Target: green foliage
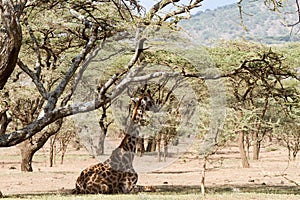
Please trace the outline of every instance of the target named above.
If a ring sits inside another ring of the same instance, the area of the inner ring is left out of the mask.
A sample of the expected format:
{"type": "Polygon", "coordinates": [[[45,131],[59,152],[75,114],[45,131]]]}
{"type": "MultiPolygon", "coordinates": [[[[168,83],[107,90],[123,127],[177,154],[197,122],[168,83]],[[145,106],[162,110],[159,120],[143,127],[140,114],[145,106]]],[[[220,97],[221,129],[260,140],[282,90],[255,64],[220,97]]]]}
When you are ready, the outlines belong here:
{"type": "Polygon", "coordinates": [[[232,41],[230,42],[222,42],[219,46],[207,49],[218,67],[223,71],[227,84],[227,116],[224,131],[221,135],[220,140],[225,142],[234,139],[238,132],[242,131],[249,135],[258,134],[257,142],[262,142],[266,135],[276,137],[296,155],[299,150],[299,123],[300,117],[299,110],[299,75],[296,74],[299,69],[299,61],[294,57],[299,51],[297,42],[281,46],[271,47],[250,43],[232,41]]]}

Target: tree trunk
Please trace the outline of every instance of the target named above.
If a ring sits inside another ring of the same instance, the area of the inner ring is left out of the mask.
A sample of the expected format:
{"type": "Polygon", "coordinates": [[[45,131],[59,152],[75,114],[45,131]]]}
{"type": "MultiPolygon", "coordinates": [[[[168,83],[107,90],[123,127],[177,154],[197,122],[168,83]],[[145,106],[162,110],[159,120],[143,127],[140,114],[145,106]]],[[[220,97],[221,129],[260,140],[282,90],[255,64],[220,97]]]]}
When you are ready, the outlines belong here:
{"type": "Polygon", "coordinates": [[[245,135],[245,139],[246,153],[247,157],[250,158],[250,145],[251,147],[250,140],[248,134],[245,135]]]}
{"type": "Polygon", "coordinates": [[[288,160],[291,161],[291,148],[289,144],[288,143],[287,141],[288,156],[288,160]]]}
{"type": "Polygon", "coordinates": [[[156,149],[156,143],[155,136],[150,136],[147,141],[149,141],[147,143],[146,152],[154,152],[156,149]]]}
{"type": "Polygon", "coordinates": [[[33,151],[31,142],[28,140],[27,140],[22,143],[24,144],[21,144],[21,171],[26,172],[31,172],[33,171],[32,164],[32,159],[35,152],[36,151],[33,151]]]}
{"type": "Polygon", "coordinates": [[[292,156],[293,154],[293,161],[295,161],[298,153],[299,151],[300,139],[299,135],[296,136],[298,137],[294,139],[293,151],[292,156]]]}
{"type": "Polygon", "coordinates": [[[50,137],[50,140],[49,144],[50,142],[49,155],[49,167],[53,167],[54,163],[55,156],[54,155],[55,148],[54,148],[56,137],[54,136],[55,137],[50,137]]]}
{"type": "Polygon", "coordinates": [[[151,146],[151,152],[155,152],[157,147],[157,140],[156,142],[155,138],[153,138],[153,142],[151,146]]]}
{"type": "Polygon", "coordinates": [[[98,143],[97,149],[96,150],[96,154],[99,155],[103,155],[104,153],[104,144],[106,136],[106,132],[108,131],[105,131],[105,133],[101,133],[98,143]]]}
{"type": "Polygon", "coordinates": [[[205,184],[206,170],[207,158],[209,157],[205,156],[203,159],[202,172],[201,181],[201,185],[200,185],[201,187],[202,199],[205,199],[205,184]]]}
{"type": "Polygon", "coordinates": [[[259,159],[260,143],[258,139],[258,132],[256,131],[254,131],[253,136],[253,160],[257,160],[259,159]]]}
{"type": "Polygon", "coordinates": [[[168,145],[164,144],[164,162],[168,161],[167,160],[168,152],[168,145]]]}
{"type": "Polygon", "coordinates": [[[0,27],[3,31],[0,32],[0,49],[1,53],[0,64],[0,90],[2,90],[13,71],[16,65],[20,49],[22,42],[22,31],[21,26],[19,21],[19,17],[25,5],[18,4],[20,5],[14,5],[9,1],[4,1],[0,10],[1,14],[1,18],[2,22],[0,27]],[[21,9],[18,11],[15,10],[15,7],[21,9]]]}
{"type": "Polygon", "coordinates": [[[96,152],[97,155],[103,155],[104,153],[104,143],[108,130],[109,125],[113,122],[112,121],[108,123],[106,121],[107,117],[106,112],[108,107],[104,106],[102,106],[102,113],[101,117],[99,121],[99,124],[101,131],[97,147],[96,152]]]}
{"type": "Polygon", "coordinates": [[[20,154],[22,155],[21,164],[21,171],[26,172],[32,172],[33,170],[32,165],[32,161],[33,155],[31,151],[24,151],[20,154]]]}
{"type": "Polygon", "coordinates": [[[163,142],[164,142],[163,146],[164,150],[164,162],[166,162],[168,154],[168,137],[165,135],[163,138],[163,142]]]}
{"type": "Polygon", "coordinates": [[[157,150],[158,162],[161,162],[161,133],[159,133],[157,139],[157,150]]]}
{"type": "Polygon", "coordinates": [[[42,133],[40,134],[42,135],[37,135],[39,138],[34,141],[32,140],[34,139],[30,138],[26,140],[20,145],[21,149],[21,171],[33,172],[32,163],[32,159],[35,153],[41,148],[42,148],[49,138],[53,135],[59,131],[62,125],[63,120],[58,120],[52,125],[53,126],[48,128],[49,130],[48,132],[42,133]]]}
{"type": "Polygon", "coordinates": [[[4,108],[6,109],[0,110],[0,135],[5,133],[8,125],[11,121],[12,120],[8,117],[6,111],[7,113],[8,108],[4,108]]]}
{"type": "Polygon", "coordinates": [[[145,150],[144,143],[144,137],[140,137],[139,139],[138,137],[137,148],[137,152],[138,152],[140,157],[144,154],[145,150]]]}
{"type": "Polygon", "coordinates": [[[248,168],[250,167],[246,153],[244,143],[244,132],[242,131],[240,131],[239,134],[238,144],[240,152],[240,154],[242,162],[242,167],[244,168],[248,168]]]}
{"type": "Polygon", "coordinates": [[[293,154],[293,161],[295,161],[297,156],[298,150],[294,150],[292,156],[293,154]]]}
{"type": "Polygon", "coordinates": [[[67,146],[69,145],[62,145],[61,154],[61,160],[60,164],[62,165],[64,162],[64,157],[67,150],[67,146]]]}

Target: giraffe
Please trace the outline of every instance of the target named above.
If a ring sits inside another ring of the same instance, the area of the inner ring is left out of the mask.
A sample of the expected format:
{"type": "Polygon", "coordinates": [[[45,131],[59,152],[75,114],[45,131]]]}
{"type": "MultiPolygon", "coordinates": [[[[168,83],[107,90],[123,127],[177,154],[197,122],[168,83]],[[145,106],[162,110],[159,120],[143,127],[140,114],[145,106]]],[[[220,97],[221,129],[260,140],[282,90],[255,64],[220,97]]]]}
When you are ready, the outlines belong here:
{"type": "Polygon", "coordinates": [[[99,193],[104,194],[127,193],[140,191],[141,189],[136,186],[138,175],[134,169],[132,164],[136,150],[136,145],[138,141],[139,133],[139,123],[143,117],[143,113],[151,108],[154,104],[154,102],[150,95],[149,91],[146,92],[148,93],[144,93],[137,98],[133,99],[134,103],[133,114],[132,112],[131,120],[124,136],[119,146],[114,150],[109,158],[103,162],[91,166],[83,170],[76,181],[75,188],[73,191],[74,194],[97,194],[99,193]]]}

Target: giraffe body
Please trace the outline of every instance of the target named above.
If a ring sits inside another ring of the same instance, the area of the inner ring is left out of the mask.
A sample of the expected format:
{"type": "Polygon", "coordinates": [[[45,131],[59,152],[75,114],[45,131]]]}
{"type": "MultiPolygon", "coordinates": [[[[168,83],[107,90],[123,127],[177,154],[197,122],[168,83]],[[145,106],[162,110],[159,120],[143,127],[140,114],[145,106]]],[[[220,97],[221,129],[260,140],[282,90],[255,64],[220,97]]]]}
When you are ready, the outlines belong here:
{"type": "Polygon", "coordinates": [[[138,179],[138,174],[134,171],[128,172],[124,172],[118,171],[112,168],[109,163],[100,163],[89,167],[82,171],[80,175],[77,180],[76,185],[75,193],[80,194],[97,194],[99,193],[104,194],[127,193],[132,191],[138,179]]]}
{"type": "Polygon", "coordinates": [[[136,136],[126,135],[122,141],[119,147],[113,151],[109,159],[103,162],[89,167],[82,171],[76,182],[76,187],[74,193],[81,194],[95,194],[100,193],[104,194],[125,193],[129,193],[133,190],[138,179],[138,175],[133,168],[132,163],[134,157],[134,153],[136,148],[136,142],[137,138],[136,136]]]}
{"type": "Polygon", "coordinates": [[[125,135],[119,147],[114,150],[109,158],[105,161],[89,167],[83,170],[77,180],[75,185],[75,189],[72,193],[81,194],[97,194],[99,193],[104,194],[127,193],[135,192],[140,191],[140,188],[136,187],[136,184],[138,180],[138,175],[134,169],[132,164],[136,150],[136,145],[138,141],[139,137],[139,130],[140,122],[143,116],[144,111],[149,109],[154,103],[152,98],[142,95],[137,101],[134,101],[135,105],[131,119],[125,135]]]}

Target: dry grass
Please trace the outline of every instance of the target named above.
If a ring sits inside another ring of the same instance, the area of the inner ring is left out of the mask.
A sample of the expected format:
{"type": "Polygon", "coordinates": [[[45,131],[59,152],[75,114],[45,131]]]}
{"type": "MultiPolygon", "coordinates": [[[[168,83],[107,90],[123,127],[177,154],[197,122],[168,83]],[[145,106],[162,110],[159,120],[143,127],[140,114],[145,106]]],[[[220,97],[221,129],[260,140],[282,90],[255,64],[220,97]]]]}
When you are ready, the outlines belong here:
{"type": "MultiPolygon", "coordinates": [[[[200,191],[201,160],[191,153],[184,155],[180,158],[160,169],[152,172],[140,172],[138,185],[151,185],[157,188],[156,193],[144,193],[136,195],[88,195],[80,196],[68,195],[67,191],[72,190],[79,173],[86,167],[99,161],[90,157],[84,149],[77,151],[73,150],[66,153],[64,165],[59,164],[59,158],[54,166],[49,168],[48,163],[47,151],[41,151],[34,158],[33,166],[35,171],[31,173],[23,173],[19,171],[19,148],[13,147],[0,150],[0,190],[7,199],[63,199],[109,199],[157,199],[161,200],[166,199],[202,199],[200,191]]],[[[257,161],[250,160],[251,168],[247,169],[240,168],[239,154],[235,147],[230,147],[213,156],[208,164],[206,183],[208,194],[207,199],[233,200],[237,199],[241,200],[256,199],[293,199],[300,199],[300,190],[294,183],[287,180],[284,177],[288,178],[300,184],[300,163],[298,157],[297,161],[288,163],[285,159],[286,153],[285,149],[279,149],[272,151],[263,149],[261,153],[261,160],[257,161]],[[221,158],[224,160],[221,165],[219,161],[221,158]]],[[[141,162],[135,163],[137,168],[142,165],[157,165],[157,159],[153,159],[149,158],[145,163],[141,162]]],[[[143,159],[148,158],[144,155],[143,159]]],[[[109,156],[108,152],[105,156],[109,156]]],[[[102,160],[107,159],[103,157],[102,160]]]]}

